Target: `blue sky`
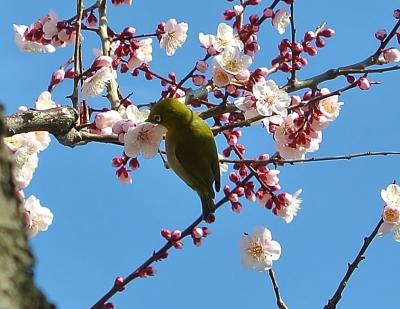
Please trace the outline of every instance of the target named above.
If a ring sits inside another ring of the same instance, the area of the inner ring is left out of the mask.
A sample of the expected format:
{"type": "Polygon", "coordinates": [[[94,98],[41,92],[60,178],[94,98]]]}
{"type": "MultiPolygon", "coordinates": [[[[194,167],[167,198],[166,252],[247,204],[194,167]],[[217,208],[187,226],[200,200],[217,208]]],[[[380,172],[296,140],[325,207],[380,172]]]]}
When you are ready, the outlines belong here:
{"type": "MultiPolygon", "coordinates": [[[[111,301],[119,308],[183,308],[224,307],[237,308],[266,306],[274,309],[275,299],[267,274],[241,268],[238,241],[243,232],[251,232],[255,226],[267,226],[282,246],[282,256],[274,266],[283,297],[290,308],[321,308],[334,292],[350,261],[354,258],[362,244],[363,237],[371,232],[379,220],[383,204],[379,191],[398,177],[399,157],[379,157],[336,162],[299,164],[282,168],[280,176],[282,188],[291,193],[302,187],[303,208],[290,225],[256,204],[244,201],[241,215],[234,214],[228,205],[218,210],[216,222],[210,227],[213,232],[198,249],[186,238],[183,251],[172,250],[168,259],[155,265],[158,272],[154,278],[136,280],[111,301]]],[[[141,160],[141,168],[133,174],[133,186],[117,184],[110,161],[122,152],[119,146],[94,144],[72,149],[59,145],[54,139],[48,149],[40,154],[40,164],[25,195],[34,194],[55,214],[54,221],[48,232],[40,234],[30,243],[37,261],[36,282],[59,308],[87,308],[109,289],[117,275],[127,275],[164,243],[160,235],[161,228],[182,229],[200,214],[198,197],[170,171],[164,169],[159,159],[141,160]]],[[[362,60],[376,49],[378,43],[374,38],[374,32],[381,28],[389,29],[394,23],[392,15],[396,1],[381,1],[379,9],[366,6],[364,1],[337,1],[327,4],[314,0],[296,2],[297,30],[300,35],[326,21],[337,33],[298,76],[305,78],[332,68],[362,60]]],[[[315,157],[369,151],[400,150],[396,136],[398,129],[398,72],[373,76],[382,83],[368,91],[351,90],[340,97],[344,104],[340,116],[323,134],[323,142],[315,157]]],[[[47,86],[52,72],[67,60],[73,51],[72,45],[51,55],[22,53],[13,42],[12,23],[29,24],[52,9],[63,19],[74,15],[75,9],[71,2],[42,0],[38,2],[6,1],[3,5],[0,21],[0,41],[3,59],[3,88],[0,99],[6,106],[7,113],[13,113],[19,105],[33,106],[35,99],[47,86]]],[[[182,78],[203,54],[197,39],[199,32],[214,33],[224,10],[232,4],[223,0],[183,1],[176,0],[151,2],[138,0],[130,7],[110,8],[110,24],[118,31],[129,25],[144,33],[152,32],[160,21],[173,18],[189,23],[189,37],[185,45],[171,59],[154,44],[153,70],[165,74],[173,70],[182,78]]],[[[389,236],[374,241],[345,291],[340,308],[383,308],[395,305],[397,292],[397,263],[400,253],[400,246],[389,236]]],[[[123,76],[119,81],[125,93],[133,92],[133,100],[139,104],[157,100],[161,89],[158,82],[123,76]]],[[[248,146],[246,155],[250,158],[263,152],[274,153],[270,136],[259,126],[244,130],[243,142],[248,146]]],[[[267,24],[259,35],[261,50],[254,65],[268,65],[276,53],[276,45],[282,37],[267,24]]],[[[54,92],[57,103],[67,104],[72,85],[66,82],[54,92]]],[[[84,43],[86,67],[91,64],[91,49],[100,45],[91,33],[84,43]]],[[[344,86],[344,79],[325,84],[331,89],[344,86]]],[[[107,101],[96,99],[89,102],[96,107],[106,107],[107,101]]],[[[286,75],[278,74],[272,77],[279,83],[284,83],[286,75]]],[[[221,153],[224,146],[221,142],[218,147],[221,153]]],[[[224,175],[223,184],[228,182],[224,175]]]]}

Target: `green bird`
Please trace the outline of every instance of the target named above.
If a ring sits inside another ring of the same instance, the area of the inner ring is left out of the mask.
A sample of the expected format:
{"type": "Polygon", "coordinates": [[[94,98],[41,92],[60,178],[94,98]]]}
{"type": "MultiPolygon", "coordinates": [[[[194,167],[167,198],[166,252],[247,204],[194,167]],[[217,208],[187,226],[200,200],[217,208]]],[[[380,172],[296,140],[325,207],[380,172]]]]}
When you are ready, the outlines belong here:
{"type": "Polygon", "coordinates": [[[220,172],[218,155],[213,134],[206,122],[184,104],[175,99],[164,99],[155,104],[152,108],[147,121],[150,122],[163,125],[167,130],[165,141],[168,164],[180,178],[198,194],[201,200],[203,219],[206,219],[209,214],[215,212],[215,205],[213,201],[215,194],[213,187],[214,182],[216,191],[220,191],[220,172]]]}

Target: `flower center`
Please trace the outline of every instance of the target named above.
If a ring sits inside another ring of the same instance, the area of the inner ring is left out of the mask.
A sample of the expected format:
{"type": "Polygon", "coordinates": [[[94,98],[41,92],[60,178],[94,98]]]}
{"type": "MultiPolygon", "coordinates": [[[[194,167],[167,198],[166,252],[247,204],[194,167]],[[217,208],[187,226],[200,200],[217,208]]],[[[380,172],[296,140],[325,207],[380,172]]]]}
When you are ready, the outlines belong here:
{"type": "Polygon", "coordinates": [[[236,61],[234,60],[227,60],[225,64],[226,68],[232,71],[234,71],[238,70],[238,66],[236,61]]]}
{"type": "Polygon", "coordinates": [[[332,114],[335,111],[333,105],[328,101],[322,101],[321,104],[322,106],[327,112],[332,114]]]}
{"type": "Polygon", "coordinates": [[[253,242],[254,243],[251,243],[249,248],[247,248],[247,250],[248,254],[252,256],[253,258],[257,260],[261,260],[264,253],[263,249],[261,245],[253,242]]]}
{"type": "Polygon", "coordinates": [[[169,39],[173,39],[175,36],[175,31],[171,31],[167,33],[169,39]]]}
{"type": "Polygon", "coordinates": [[[148,138],[147,133],[147,131],[141,131],[138,133],[137,140],[143,143],[147,142],[148,138]]]}
{"type": "Polygon", "coordinates": [[[384,217],[385,221],[392,222],[396,222],[398,221],[399,213],[397,210],[393,209],[387,209],[384,213],[384,217]]]}

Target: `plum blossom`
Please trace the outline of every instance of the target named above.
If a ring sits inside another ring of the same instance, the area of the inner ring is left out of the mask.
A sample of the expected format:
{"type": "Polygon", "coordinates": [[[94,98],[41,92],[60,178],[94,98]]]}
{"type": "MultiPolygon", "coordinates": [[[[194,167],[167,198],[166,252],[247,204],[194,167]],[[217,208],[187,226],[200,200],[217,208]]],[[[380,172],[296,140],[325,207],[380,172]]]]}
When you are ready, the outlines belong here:
{"type": "Polygon", "coordinates": [[[148,117],[150,113],[150,109],[140,110],[136,107],[138,106],[133,105],[129,105],[126,109],[126,117],[127,119],[132,121],[136,124],[138,124],[144,122],[148,117]]]}
{"type": "Polygon", "coordinates": [[[107,128],[112,128],[113,124],[123,119],[122,118],[121,116],[117,111],[113,110],[108,110],[110,111],[102,112],[98,113],[95,118],[95,122],[96,128],[100,129],[101,130],[107,128]]]}
{"type": "Polygon", "coordinates": [[[286,223],[291,223],[294,218],[297,214],[298,210],[300,209],[300,205],[302,201],[298,196],[302,193],[302,189],[298,189],[294,194],[284,193],[282,196],[283,201],[284,199],[284,204],[278,206],[274,209],[274,213],[278,216],[284,219],[286,223]]]}
{"type": "Polygon", "coordinates": [[[40,110],[45,110],[57,107],[57,104],[53,101],[51,97],[51,93],[49,91],[45,91],[40,94],[35,103],[35,109],[40,110]]]}
{"type": "Polygon", "coordinates": [[[270,230],[266,228],[262,227],[256,227],[252,234],[242,236],[239,242],[239,247],[240,247],[242,263],[245,268],[252,268],[259,271],[266,271],[272,268],[273,261],[278,260],[281,254],[281,248],[280,244],[276,241],[272,240],[272,236],[270,230]]]}
{"type": "Polygon", "coordinates": [[[332,121],[336,119],[338,116],[340,112],[341,107],[343,104],[343,102],[338,102],[338,96],[336,95],[334,96],[328,97],[319,101],[318,104],[319,111],[323,114],[322,115],[326,117],[328,121],[332,121]]]}
{"type": "Polygon", "coordinates": [[[212,35],[210,34],[206,35],[202,33],[199,33],[199,39],[203,47],[207,48],[212,47],[218,52],[222,52],[226,48],[233,47],[237,47],[241,51],[243,50],[244,46],[243,42],[242,42],[237,34],[234,34],[234,31],[232,27],[224,23],[219,23],[217,30],[217,36],[212,35]]]}
{"type": "Polygon", "coordinates": [[[285,32],[285,28],[289,25],[290,21],[290,16],[285,10],[281,9],[279,9],[274,15],[273,19],[272,20],[272,25],[276,28],[279,33],[279,34],[283,34],[285,32]]]}
{"type": "Polygon", "coordinates": [[[115,71],[109,67],[103,67],[98,70],[90,77],[86,78],[83,82],[81,93],[82,99],[86,99],[90,97],[95,97],[101,94],[104,90],[107,84],[116,77],[115,71]]]}
{"type": "Polygon", "coordinates": [[[127,63],[128,68],[132,71],[139,67],[144,63],[147,64],[152,61],[152,38],[145,38],[147,39],[140,40],[138,44],[139,46],[134,52],[127,63]]]}
{"type": "Polygon", "coordinates": [[[170,19],[165,23],[164,30],[164,34],[162,34],[160,42],[160,47],[166,50],[167,55],[170,56],[174,55],[177,49],[183,45],[187,38],[188,24],[183,22],[178,24],[175,19],[170,19]]]}
{"type": "Polygon", "coordinates": [[[54,50],[56,50],[54,46],[50,44],[42,44],[39,42],[31,41],[26,39],[25,35],[28,31],[28,26],[22,25],[18,25],[14,24],[13,26],[14,32],[14,39],[16,44],[20,47],[21,51],[28,52],[34,52],[51,53],[56,51],[54,50]]]}
{"type": "Polygon", "coordinates": [[[265,116],[270,116],[273,114],[277,114],[286,117],[287,115],[287,109],[292,101],[289,96],[285,91],[281,90],[273,80],[268,80],[262,79],[255,83],[253,87],[253,93],[256,99],[256,108],[259,114],[265,116]]]}
{"type": "Polygon", "coordinates": [[[218,87],[223,87],[229,85],[230,82],[233,77],[232,75],[227,73],[224,69],[217,65],[216,64],[213,68],[212,73],[212,77],[214,84],[218,87]]]}
{"type": "Polygon", "coordinates": [[[25,231],[28,237],[31,238],[35,236],[42,231],[47,231],[48,227],[52,224],[53,219],[53,215],[49,208],[44,207],[40,204],[40,200],[32,195],[24,201],[24,207],[23,205],[24,211],[25,231]]]}
{"type": "Polygon", "coordinates": [[[395,241],[400,242],[400,187],[396,184],[389,184],[385,191],[383,188],[381,191],[381,196],[386,204],[383,210],[383,214],[382,216],[383,222],[379,228],[378,235],[383,236],[389,232],[389,231],[393,230],[394,234],[395,241]]]}
{"type": "Polygon", "coordinates": [[[252,63],[252,58],[247,55],[241,55],[239,47],[226,47],[223,52],[215,57],[216,63],[228,73],[234,76],[248,69],[248,68],[252,63]]]}
{"type": "Polygon", "coordinates": [[[383,57],[385,61],[389,63],[390,62],[399,62],[400,60],[400,50],[396,48],[390,48],[388,49],[383,51],[383,57]]]}
{"type": "Polygon", "coordinates": [[[132,158],[136,158],[141,152],[144,158],[150,158],[154,157],[157,153],[161,140],[163,136],[167,131],[165,127],[161,125],[156,125],[151,123],[143,122],[134,127],[129,128],[127,132],[124,136],[124,150],[126,155],[132,158]]]}

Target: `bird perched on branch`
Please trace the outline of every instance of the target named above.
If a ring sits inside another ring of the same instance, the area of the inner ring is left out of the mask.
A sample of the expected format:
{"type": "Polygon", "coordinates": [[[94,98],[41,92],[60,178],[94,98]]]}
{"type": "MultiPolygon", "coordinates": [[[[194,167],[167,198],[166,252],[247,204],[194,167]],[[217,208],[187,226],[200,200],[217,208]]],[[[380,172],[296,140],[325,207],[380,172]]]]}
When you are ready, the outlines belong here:
{"type": "Polygon", "coordinates": [[[207,218],[208,214],[213,213],[215,209],[215,205],[213,201],[215,194],[213,187],[214,182],[216,191],[220,191],[220,172],[218,155],[213,134],[206,122],[184,104],[175,99],[164,99],[155,104],[152,108],[147,121],[150,122],[163,125],[167,130],[165,141],[168,164],[180,178],[198,194],[201,200],[202,207],[203,219],[207,218]]]}

